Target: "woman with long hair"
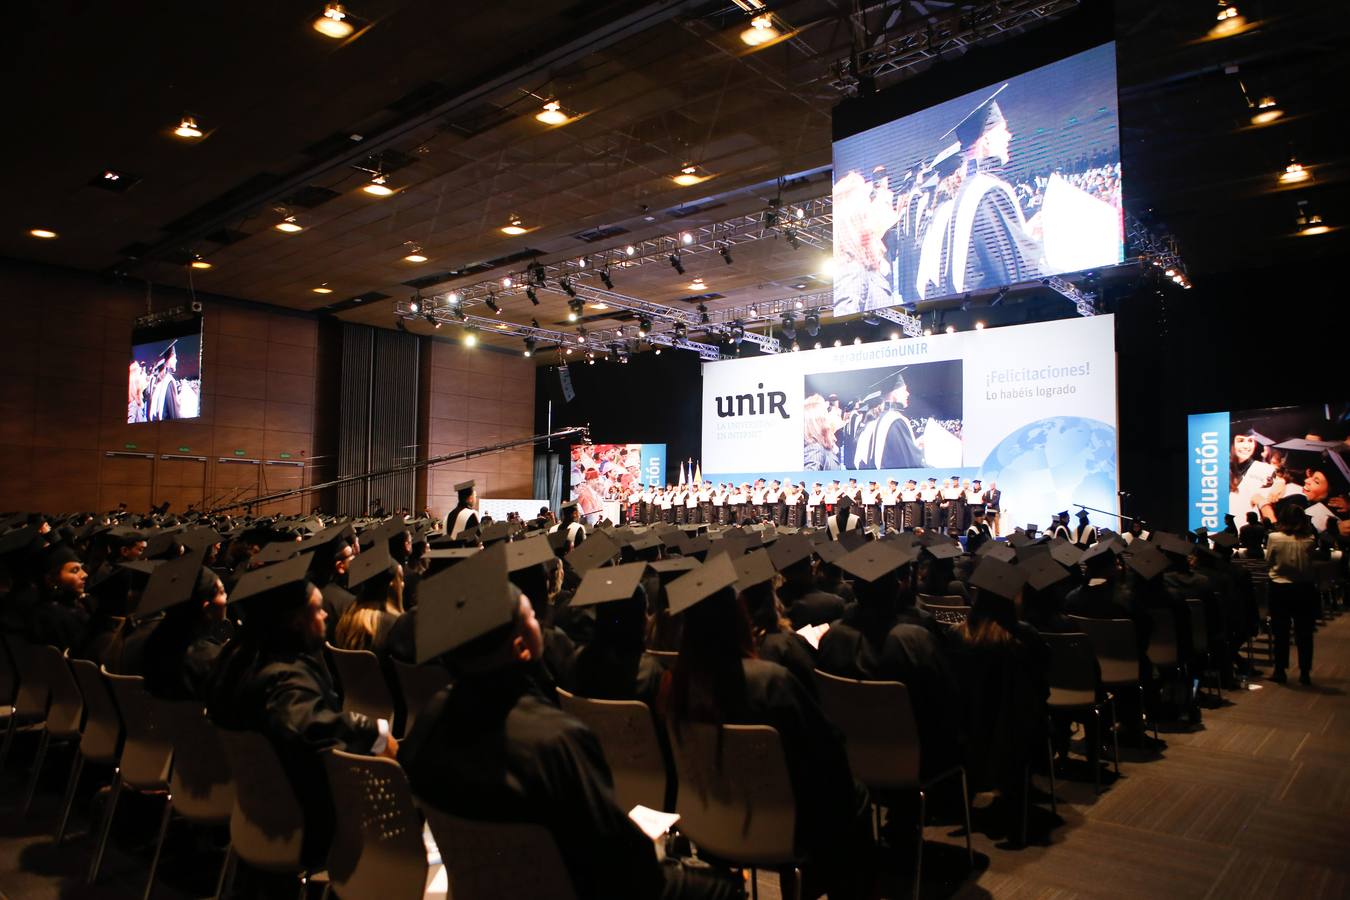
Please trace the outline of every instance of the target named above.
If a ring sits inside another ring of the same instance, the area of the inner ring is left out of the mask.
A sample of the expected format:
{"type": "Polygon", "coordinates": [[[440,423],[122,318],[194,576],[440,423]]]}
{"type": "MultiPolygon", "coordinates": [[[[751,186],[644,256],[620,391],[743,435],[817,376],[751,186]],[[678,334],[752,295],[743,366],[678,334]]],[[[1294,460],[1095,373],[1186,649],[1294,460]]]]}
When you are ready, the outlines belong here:
{"type": "Polygon", "coordinates": [[[1313,654],[1314,626],[1318,610],[1318,597],[1315,588],[1312,557],[1315,541],[1311,525],[1304,509],[1297,504],[1287,504],[1280,510],[1278,524],[1267,538],[1266,559],[1269,569],[1269,609],[1274,640],[1274,670],[1271,677],[1274,682],[1285,683],[1289,657],[1290,624],[1292,620],[1298,651],[1300,683],[1310,685],[1313,654]]]}
{"type": "MultiPolygon", "coordinates": [[[[368,575],[358,584],[349,583],[348,587],[357,591],[357,600],[342,613],[335,630],[334,645],[346,650],[368,650],[383,658],[387,653],[390,630],[397,619],[404,612],[403,599],[404,582],[402,565],[391,560],[387,564],[368,575]]],[[[359,577],[361,573],[352,572],[348,579],[359,577]]]]}
{"type": "Polygon", "coordinates": [[[840,451],[836,441],[836,425],[832,420],[829,408],[824,398],[819,394],[812,394],[803,402],[803,468],[809,471],[833,471],[841,468],[840,451]]]}
{"type": "Polygon", "coordinates": [[[146,639],[141,664],[146,690],[154,696],[169,700],[206,700],[212,669],[224,645],[229,628],[226,619],[227,593],[219,575],[204,566],[199,573],[188,600],[169,607],[163,618],[146,639]]]}

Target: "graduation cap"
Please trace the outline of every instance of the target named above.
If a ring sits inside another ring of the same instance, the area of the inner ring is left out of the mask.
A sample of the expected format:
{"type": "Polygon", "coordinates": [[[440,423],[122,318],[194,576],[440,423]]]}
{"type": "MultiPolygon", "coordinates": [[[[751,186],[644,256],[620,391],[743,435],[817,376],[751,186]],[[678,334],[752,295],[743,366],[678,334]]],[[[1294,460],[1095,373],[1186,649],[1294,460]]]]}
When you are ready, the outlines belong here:
{"type": "Polygon", "coordinates": [[[811,542],[808,537],[801,534],[785,536],[776,541],[773,546],[766,551],[774,567],[780,572],[789,567],[811,557],[813,550],[811,542]]]}
{"type": "Polygon", "coordinates": [[[250,570],[244,573],[236,583],[230,595],[231,602],[256,602],[266,599],[273,591],[290,585],[307,581],[310,561],[307,555],[301,555],[284,561],[250,570]]]}
{"type": "Polygon", "coordinates": [[[1165,532],[1154,532],[1151,536],[1150,541],[1155,547],[1164,553],[1179,557],[1188,557],[1195,549],[1195,545],[1178,535],[1165,532]]]}
{"type": "Polygon", "coordinates": [[[1234,432],[1234,437],[1241,435],[1250,437],[1259,444],[1264,447],[1268,447],[1276,443],[1274,439],[1269,437],[1258,431],[1252,426],[1240,429],[1234,432]]]}
{"type": "MultiPolygon", "coordinates": [[[[545,537],[533,537],[515,541],[506,544],[507,565],[509,572],[515,572],[546,563],[556,558],[552,548],[545,537]]],[[[590,543],[589,539],[583,546],[590,543]]]]}
{"type": "Polygon", "coordinates": [[[590,536],[582,543],[576,546],[567,557],[568,564],[579,574],[583,574],[593,568],[608,562],[620,552],[620,547],[617,541],[607,533],[597,532],[590,536]]]}
{"type": "Polygon", "coordinates": [[[629,548],[635,551],[643,551],[652,549],[663,546],[663,542],[659,536],[652,532],[643,532],[645,533],[634,534],[625,540],[624,545],[629,548]]]}
{"type": "Polygon", "coordinates": [[[143,556],[148,559],[169,558],[176,558],[179,554],[181,533],[177,531],[164,531],[146,537],[147,543],[143,556]]]}
{"type": "Polygon", "coordinates": [[[647,567],[645,563],[632,563],[620,565],[594,568],[587,572],[568,605],[573,608],[591,606],[603,603],[627,600],[633,597],[641,583],[647,567]]]}
{"type": "Polygon", "coordinates": [[[1016,566],[1009,563],[986,557],[979,562],[970,577],[970,585],[1008,600],[1015,600],[1026,580],[1025,573],[1016,566]]]}
{"type": "Polygon", "coordinates": [[[1088,512],[1085,508],[1080,508],[1074,515],[1081,520],[1085,520],[1090,517],[1088,512]]]}
{"type": "Polygon", "coordinates": [[[837,563],[840,568],[862,581],[873,582],[913,562],[917,557],[917,552],[912,548],[903,548],[892,542],[870,542],[840,558],[837,563]]]}
{"type": "Polygon", "coordinates": [[[666,559],[651,561],[646,564],[648,569],[656,573],[662,581],[668,581],[698,567],[701,563],[693,557],[674,557],[666,559]]]}
{"type": "Polygon", "coordinates": [[[1103,558],[1115,556],[1118,551],[1114,545],[1100,542],[1095,544],[1082,554],[1080,561],[1086,565],[1093,565],[1095,560],[1095,565],[1102,565],[1103,558]]]}
{"type": "Polygon", "coordinates": [[[961,556],[964,551],[960,545],[949,540],[944,540],[930,543],[924,546],[923,551],[928,553],[936,559],[954,559],[961,556]]]}
{"type": "Polygon", "coordinates": [[[841,533],[838,542],[841,546],[850,552],[857,549],[869,541],[865,532],[855,530],[841,533]]]}
{"type": "Polygon", "coordinates": [[[975,555],[980,558],[986,557],[1009,563],[1013,562],[1017,557],[1017,551],[1006,543],[991,540],[983,542],[975,555]]]}
{"type": "Polygon", "coordinates": [[[427,560],[429,569],[434,572],[454,565],[479,553],[481,548],[475,547],[449,547],[429,549],[422,557],[427,560]]]}
{"type": "Polygon", "coordinates": [[[1020,550],[1036,543],[1036,539],[1021,529],[1016,529],[1013,534],[1009,536],[1008,541],[1014,548],[1020,550]]]}
{"type": "Polygon", "coordinates": [[[14,529],[0,536],[0,555],[4,555],[25,549],[39,536],[38,525],[28,525],[23,527],[14,529]]]}
{"type": "Polygon", "coordinates": [[[547,539],[555,555],[560,555],[566,551],[567,545],[567,534],[563,529],[558,530],[547,533],[547,539]]]}
{"type": "MultiPolygon", "coordinates": [[[[301,544],[293,540],[285,540],[268,543],[256,554],[252,558],[252,563],[264,566],[268,564],[284,561],[301,554],[301,544]]],[[[307,564],[310,557],[306,556],[307,564]]]]}
{"type": "Polygon", "coordinates": [[[1036,590],[1045,590],[1070,577],[1067,569],[1054,561],[1049,553],[1039,553],[1026,558],[1021,558],[1017,564],[1018,569],[1022,572],[1028,584],[1036,590]]]}
{"type": "Polygon", "coordinates": [[[735,585],[737,578],[736,568],[729,556],[719,553],[708,561],[673,581],[667,586],[668,608],[671,615],[680,613],[722,590],[735,585]]]}
{"type": "Polygon", "coordinates": [[[207,549],[216,544],[221,543],[223,539],[221,534],[210,526],[187,529],[181,536],[181,544],[190,551],[200,548],[207,549]]]}
{"type": "Polygon", "coordinates": [[[476,484],[475,480],[471,479],[466,481],[455,484],[453,487],[457,494],[461,494],[467,491],[474,489],[476,484]]]}
{"type": "Polygon", "coordinates": [[[509,583],[505,547],[499,544],[486,549],[452,569],[422,580],[419,585],[415,636],[416,658],[419,665],[512,623],[519,607],[522,590],[509,583]]]}
{"type": "Polygon", "coordinates": [[[504,540],[512,535],[515,527],[513,522],[500,521],[479,527],[477,531],[478,540],[485,545],[493,544],[504,540]]]}
{"type": "Polygon", "coordinates": [[[201,572],[206,547],[197,547],[179,558],[162,564],[152,572],[134,612],[140,618],[159,611],[191,600],[201,572]]]}
{"type": "Polygon", "coordinates": [[[1067,541],[1051,542],[1049,553],[1055,561],[1065,566],[1073,566],[1081,562],[1084,552],[1075,545],[1067,541]]]}
{"type": "Polygon", "coordinates": [[[1150,543],[1137,540],[1130,545],[1130,550],[1124,557],[1126,565],[1135,571],[1146,580],[1151,580],[1170,568],[1167,557],[1150,543]]]}
{"type": "Polygon", "coordinates": [[[1224,549],[1232,549],[1238,544],[1239,540],[1238,536],[1228,532],[1219,532],[1211,538],[1212,543],[1217,547],[1224,549]]]}
{"type": "Polygon", "coordinates": [[[353,559],[348,568],[346,587],[353,591],[373,578],[388,571],[394,562],[385,541],[377,541],[373,546],[353,559]]]}
{"type": "Polygon", "coordinates": [[[759,584],[769,581],[776,575],[776,571],[770,559],[768,551],[763,549],[756,549],[737,558],[733,562],[737,576],[736,585],[737,591],[744,591],[759,584]]]}

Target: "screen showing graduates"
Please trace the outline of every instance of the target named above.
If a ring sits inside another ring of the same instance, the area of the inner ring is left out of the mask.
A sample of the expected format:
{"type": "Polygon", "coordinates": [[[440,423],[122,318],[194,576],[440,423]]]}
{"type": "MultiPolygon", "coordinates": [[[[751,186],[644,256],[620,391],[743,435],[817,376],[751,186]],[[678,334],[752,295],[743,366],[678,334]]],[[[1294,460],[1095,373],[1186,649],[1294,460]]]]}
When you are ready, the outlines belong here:
{"type": "Polygon", "coordinates": [[[1251,410],[1189,415],[1189,528],[1240,530],[1249,523],[1266,527],[1276,523],[1282,510],[1291,505],[1302,507],[1318,533],[1330,527],[1350,534],[1350,402],[1338,402],[1251,410]]]}
{"type": "Polygon", "coordinates": [[[1124,259],[1124,229],[1114,43],[1108,43],[834,142],[834,310],[839,315],[1001,287],[1053,275],[1118,264],[1124,259]]]}
{"type": "Polygon", "coordinates": [[[628,496],[630,489],[634,487],[664,485],[666,478],[666,444],[630,443],[626,444],[577,444],[571,448],[570,487],[572,500],[576,501],[583,516],[590,516],[602,511],[606,502],[616,502],[628,496]]]}
{"type": "Polygon", "coordinates": [[[1103,510],[1118,510],[1116,373],[1112,316],[1097,316],[704,363],[703,370],[701,479],[717,484],[753,484],[759,479],[828,489],[835,480],[884,489],[892,479],[900,490],[912,478],[918,486],[980,481],[983,490],[996,484],[1005,521],[1043,522],[1053,513],[1080,504],[1103,510]]]}
{"type": "Polygon", "coordinates": [[[129,367],[127,424],[197,418],[201,413],[201,390],[202,316],[195,315],[182,320],[158,324],[148,327],[137,327],[133,332],[129,367]]]}

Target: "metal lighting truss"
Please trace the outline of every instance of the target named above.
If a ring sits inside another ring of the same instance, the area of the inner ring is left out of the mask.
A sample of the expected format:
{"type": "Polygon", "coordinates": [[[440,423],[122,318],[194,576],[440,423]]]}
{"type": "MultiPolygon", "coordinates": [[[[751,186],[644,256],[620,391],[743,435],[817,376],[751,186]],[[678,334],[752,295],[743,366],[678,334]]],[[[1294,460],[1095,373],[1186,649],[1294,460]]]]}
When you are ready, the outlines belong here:
{"type": "Polygon", "coordinates": [[[1082,291],[1078,287],[1058,276],[1051,276],[1042,280],[1042,284],[1052,289],[1074,303],[1077,313],[1081,316],[1088,317],[1096,315],[1096,295],[1082,291]]]}

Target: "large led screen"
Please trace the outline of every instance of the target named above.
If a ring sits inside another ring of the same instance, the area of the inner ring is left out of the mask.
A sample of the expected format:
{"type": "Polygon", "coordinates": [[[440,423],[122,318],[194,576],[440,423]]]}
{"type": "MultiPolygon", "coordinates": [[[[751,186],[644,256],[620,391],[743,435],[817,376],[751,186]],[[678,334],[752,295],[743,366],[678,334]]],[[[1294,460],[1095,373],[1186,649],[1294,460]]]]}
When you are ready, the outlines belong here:
{"type": "Polygon", "coordinates": [[[834,313],[839,315],[1001,287],[1053,275],[1120,263],[1125,255],[1114,43],[1108,43],[834,142],[833,159],[834,313]]]}
{"type": "Polygon", "coordinates": [[[128,380],[127,423],[135,423],[198,418],[201,414],[201,390],[202,316],[194,315],[183,319],[137,328],[133,331],[128,380]]]}
{"type": "Polygon", "coordinates": [[[957,478],[998,484],[1004,521],[1044,523],[1052,513],[1080,504],[1113,512],[1118,510],[1116,380],[1112,316],[1100,316],[707,363],[703,366],[702,461],[704,479],[739,484],[761,478],[811,483],[856,478],[860,483],[957,478]]]}
{"type": "Polygon", "coordinates": [[[570,473],[571,498],[576,501],[583,516],[592,516],[602,511],[604,502],[621,500],[631,486],[653,486],[666,484],[666,444],[631,443],[627,444],[580,444],[572,446],[570,473]]]}

